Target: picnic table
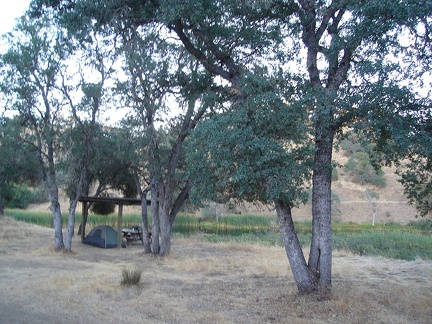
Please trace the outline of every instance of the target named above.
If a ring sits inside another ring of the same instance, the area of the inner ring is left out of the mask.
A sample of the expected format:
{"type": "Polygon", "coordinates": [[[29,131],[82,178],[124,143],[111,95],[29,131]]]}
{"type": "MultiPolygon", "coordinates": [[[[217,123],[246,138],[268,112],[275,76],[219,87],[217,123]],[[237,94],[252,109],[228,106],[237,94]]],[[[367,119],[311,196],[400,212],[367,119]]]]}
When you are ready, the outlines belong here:
{"type": "Polygon", "coordinates": [[[130,228],[123,228],[122,230],[123,238],[127,240],[126,241],[128,245],[132,243],[133,242],[141,241],[143,244],[142,231],[142,230],[140,226],[134,226],[130,228]]]}

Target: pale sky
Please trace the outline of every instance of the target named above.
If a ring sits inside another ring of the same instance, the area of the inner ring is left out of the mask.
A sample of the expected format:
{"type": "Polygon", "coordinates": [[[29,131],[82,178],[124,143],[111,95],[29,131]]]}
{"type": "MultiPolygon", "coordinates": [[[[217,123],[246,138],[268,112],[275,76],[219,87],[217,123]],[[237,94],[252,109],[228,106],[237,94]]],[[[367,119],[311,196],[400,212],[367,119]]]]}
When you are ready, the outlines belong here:
{"type": "Polygon", "coordinates": [[[4,34],[12,30],[15,23],[15,19],[21,16],[29,6],[31,0],[0,0],[1,5],[0,8],[0,35],[4,34]]]}
{"type": "Polygon", "coordinates": [[[29,5],[31,0],[0,0],[0,54],[3,54],[5,52],[6,48],[5,44],[1,36],[11,31],[15,25],[16,19],[23,15],[27,9],[29,5]]]}

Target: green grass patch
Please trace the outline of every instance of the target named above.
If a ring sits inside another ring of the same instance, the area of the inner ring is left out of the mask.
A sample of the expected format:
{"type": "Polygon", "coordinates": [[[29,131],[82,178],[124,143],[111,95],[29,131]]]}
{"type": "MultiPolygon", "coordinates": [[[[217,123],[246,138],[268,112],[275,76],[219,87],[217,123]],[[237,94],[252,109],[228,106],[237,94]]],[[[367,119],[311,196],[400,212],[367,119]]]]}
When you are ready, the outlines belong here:
{"type": "MultiPolygon", "coordinates": [[[[418,220],[405,225],[394,223],[379,223],[374,226],[370,224],[337,221],[333,223],[333,249],[346,250],[359,255],[380,256],[391,258],[407,260],[413,260],[417,258],[432,260],[432,222],[428,220],[418,220]]],[[[231,215],[220,217],[203,218],[187,214],[179,214],[176,219],[173,228],[174,235],[180,235],[184,236],[195,235],[206,242],[228,242],[261,244],[267,246],[283,246],[283,242],[278,229],[276,216],[254,215],[231,215]]],[[[17,209],[6,209],[5,214],[17,220],[52,228],[52,221],[50,212],[36,212],[17,209]]],[[[302,247],[309,247],[311,239],[312,225],[311,221],[295,222],[296,230],[302,247]]],[[[104,225],[117,226],[117,213],[104,216],[90,214],[87,224],[87,229],[98,225],[104,225]]],[[[123,215],[123,227],[129,227],[141,224],[141,213],[132,213],[123,215]]],[[[76,225],[81,222],[81,213],[76,213],[76,225]]],[[[62,215],[64,224],[67,220],[67,212],[62,215]]]]}
{"type": "MultiPolygon", "coordinates": [[[[30,211],[19,209],[5,209],[5,215],[14,219],[18,221],[22,221],[24,222],[52,228],[53,224],[52,217],[50,211],[30,211]]],[[[93,214],[89,214],[86,227],[87,226],[107,225],[115,227],[117,223],[118,217],[117,213],[113,213],[105,216],[93,214]]],[[[128,214],[123,217],[123,227],[137,225],[141,224],[141,214],[128,214]]],[[[81,212],[76,212],[75,217],[75,223],[76,225],[80,224],[82,220],[82,216],[81,212]]],[[[62,212],[62,220],[63,224],[67,224],[68,213],[62,212]]]]}
{"type": "Polygon", "coordinates": [[[409,260],[414,260],[418,258],[432,260],[432,239],[430,235],[418,234],[407,232],[368,232],[370,233],[350,234],[339,234],[333,236],[333,245],[334,249],[347,250],[360,255],[375,256],[379,256],[396,259],[409,260]]]}

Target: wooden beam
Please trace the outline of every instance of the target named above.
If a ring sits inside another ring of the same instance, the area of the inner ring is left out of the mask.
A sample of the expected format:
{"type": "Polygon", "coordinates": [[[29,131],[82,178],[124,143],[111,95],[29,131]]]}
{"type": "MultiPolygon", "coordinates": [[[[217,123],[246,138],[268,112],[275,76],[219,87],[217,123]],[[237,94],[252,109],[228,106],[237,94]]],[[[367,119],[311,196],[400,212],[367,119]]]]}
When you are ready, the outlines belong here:
{"type": "MultiPolygon", "coordinates": [[[[119,205],[119,204],[126,205],[141,205],[141,201],[142,200],[133,198],[113,197],[97,197],[81,196],[79,199],[80,202],[100,202],[113,203],[119,205]]],[[[147,199],[147,205],[150,205],[151,201],[147,199]]]]}

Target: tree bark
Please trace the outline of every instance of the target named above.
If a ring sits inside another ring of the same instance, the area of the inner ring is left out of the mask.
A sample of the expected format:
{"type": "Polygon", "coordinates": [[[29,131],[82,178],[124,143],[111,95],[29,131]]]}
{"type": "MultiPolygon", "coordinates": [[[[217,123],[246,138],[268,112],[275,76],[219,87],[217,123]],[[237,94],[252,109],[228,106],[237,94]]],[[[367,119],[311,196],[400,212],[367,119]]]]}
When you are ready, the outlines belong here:
{"type": "Polygon", "coordinates": [[[329,126],[324,127],[318,127],[316,138],[316,151],[314,159],[312,199],[312,239],[308,264],[311,271],[315,272],[319,278],[319,291],[325,294],[329,293],[331,289],[332,240],[331,219],[331,189],[332,155],[333,139],[334,135],[329,126]]]}
{"type": "Polygon", "coordinates": [[[144,248],[144,253],[151,253],[151,242],[149,232],[148,210],[147,207],[147,194],[148,190],[144,190],[141,194],[141,203],[142,225],[142,240],[144,248]]]}
{"type": "Polygon", "coordinates": [[[69,208],[68,221],[66,230],[65,249],[66,252],[71,252],[72,248],[72,239],[74,235],[74,231],[75,217],[76,207],[78,203],[79,195],[74,196],[76,197],[70,199],[70,204],[69,208]]]}
{"type": "Polygon", "coordinates": [[[58,201],[58,199],[52,199],[51,202],[51,211],[53,220],[55,236],[55,250],[58,251],[63,250],[64,246],[62,228],[62,221],[60,205],[58,201]]]}
{"type": "Polygon", "coordinates": [[[152,250],[153,254],[159,254],[160,247],[159,240],[159,212],[158,191],[157,180],[155,176],[153,176],[151,182],[151,202],[152,224],[152,232],[151,230],[152,238],[152,250]]]}
{"type": "Polygon", "coordinates": [[[171,243],[172,225],[169,218],[169,214],[165,208],[162,208],[162,212],[160,215],[160,226],[161,238],[159,255],[161,256],[165,256],[169,254],[170,250],[171,243]]]}
{"type": "Polygon", "coordinates": [[[0,218],[1,220],[4,216],[4,208],[3,197],[1,193],[0,194],[0,218]]]}
{"type": "Polygon", "coordinates": [[[302,251],[302,249],[295,230],[291,212],[291,207],[281,201],[275,203],[279,227],[283,240],[286,253],[293,273],[294,279],[301,294],[310,293],[317,290],[317,285],[318,281],[314,272],[309,269],[302,251]]]}
{"type": "Polygon", "coordinates": [[[55,250],[58,251],[63,250],[64,246],[63,236],[62,229],[62,221],[61,210],[59,200],[58,190],[53,163],[50,163],[50,172],[47,179],[46,178],[49,197],[50,198],[51,208],[50,206],[52,216],[55,236],[54,245],[55,243],[55,250]]]}

